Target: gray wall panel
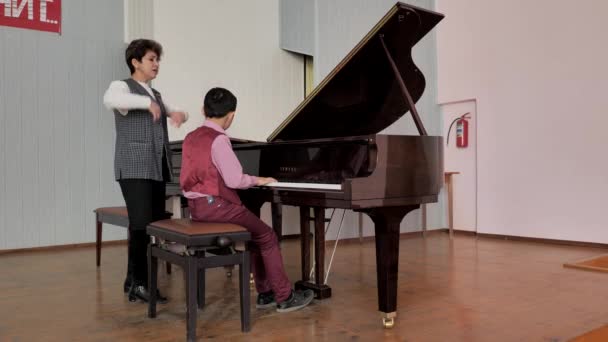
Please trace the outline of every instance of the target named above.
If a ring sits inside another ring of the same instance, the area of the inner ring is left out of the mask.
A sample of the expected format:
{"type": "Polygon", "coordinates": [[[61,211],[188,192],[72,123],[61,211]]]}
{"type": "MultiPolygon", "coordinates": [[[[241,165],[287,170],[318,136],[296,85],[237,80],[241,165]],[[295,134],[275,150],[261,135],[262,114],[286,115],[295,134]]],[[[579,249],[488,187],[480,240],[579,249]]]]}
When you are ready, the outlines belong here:
{"type": "Polygon", "coordinates": [[[16,83],[19,89],[19,104],[21,111],[20,117],[22,133],[19,137],[21,148],[22,161],[20,174],[21,182],[21,200],[23,203],[24,214],[23,218],[24,222],[24,228],[22,232],[24,241],[32,241],[32,243],[37,244],[39,240],[34,232],[38,227],[38,215],[29,215],[30,209],[39,210],[39,200],[38,189],[39,181],[36,176],[38,167],[37,158],[38,126],[41,122],[36,120],[36,116],[37,108],[36,103],[35,90],[38,80],[38,76],[35,72],[38,51],[37,46],[37,37],[31,32],[23,32],[23,41],[19,63],[19,72],[21,76],[20,82],[16,83]]]}
{"type": "Polygon", "coordinates": [[[49,68],[48,63],[54,49],[53,43],[45,39],[40,39],[38,43],[38,53],[36,57],[36,64],[32,69],[36,71],[37,81],[32,96],[36,98],[36,107],[32,114],[32,122],[37,122],[33,126],[35,131],[32,140],[37,140],[37,155],[33,156],[34,161],[37,166],[33,169],[37,180],[36,189],[36,195],[28,196],[33,208],[38,208],[39,212],[33,234],[39,241],[52,241],[54,237],[54,205],[54,177],[53,158],[54,154],[53,145],[54,136],[53,123],[56,119],[52,104],[54,100],[53,91],[53,73],[54,67],[49,68]]]}
{"type": "Polygon", "coordinates": [[[6,191],[0,195],[4,197],[5,201],[5,220],[6,234],[5,247],[23,244],[23,221],[22,190],[20,184],[24,180],[21,176],[22,161],[21,126],[21,113],[19,83],[20,76],[18,64],[19,62],[22,43],[20,39],[21,32],[12,29],[10,32],[5,32],[6,46],[11,46],[15,49],[5,49],[7,58],[7,67],[4,69],[5,75],[0,79],[8,81],[4,82],[7,86],[6,91],[6,111],[2,113],[5,119],[4,141],[6,145],[6,159],[2,160],[6,171],[5,177],[6,191]]]}
{"type": "Polygon", "coordinates": [[[68,54],[65,58],[60,58],[70,51],[70,43],[67,39],[58,42],[57,48],[50,53],[53,60],[61,60],[54,66],[52,77],[54,83],[67,85],[63,87],[52,87],[52,107],[53,118],[52,122],[53,126],[53,151],[67,151],[55,157],[55,161],[52,166],[54,190],[53,198],[54,206],[54,222],[53,239],[61,236],[63,231],[69,227],[69,189],[71,184],[67,170],[70,157],[68,156],[70,135],[65,133],[70,119],[70,93],[68,85],[69,83],[69,71],[72,66],[72,56],[68,54]]]}
{"type": "MultiPolygon", "coordinates": [[[[70,73],[70,85],[71,89],[70,94],[80,94],[76,97],[70,96],[71,109],[69,121],[70,129],[70,134],[69,159],[67,164],[70,175],[70,213],[77,213],[84,212],[85,208],[84,204],[85,198],[85,175],[84,126],[84,115],[89,114],[85,102],[86,84],[85,79],[80,77],[80,73],[91,72],[86,70],[85,63],[86,54],[85,53],[87,43],[73,46],[74,52],[77,56],[74,60],[74,64],[75,70],[70,73]]],[[[80,215],[70,215],[69,230],[69,241],[76,241],[79,237],[80,227],[84,226],[85,222],[80,215]]]]}
{"type": "MultiPolygon", "coordinates": [[[[6,200],[5,196],[0,196],[0,249],[3,249],[6,241],[6,200]]],[[[5,131],[7,115],[3,114],[0,114],[0,161],[8,160],[6,152],[7,146],[5,139],[7,135],[5,131]]],[[[6,82],[0,82],[0,113],[6,113],[6,95],[8,86],[6,82]]],[[[0,166],[0,193],[6,193],[6,168],[4,162],[0,166]]],[[[5,70],[7,67],[7,49],[0,49],[0,75],[5,75],[5,70]]],[[[5,34],[0,31],[0,46],[6,46],[5,34]]]]}
{"type": "Polygon", "coordinates": [[[279,2],[280,16],[280,25],[279,29],[280,37],[280,47],[283,49],[312,56],[315,54],[315,6],[316,0],[282,0],[279,2]]]}
{"type": "MultiPolygon", "coordinates": [[[[94,150],[99,147],[99,135],[96,133],[99,123],[101,112],[98,110],[86,116],[86,120],[83,121],[83,139],[85,152],[83,158],[84,160],[84,194],[83,192],[85,209],[94,207],[94,203],[99,203],[99,195],[100,187],[98,183],[99,179],[99,161],[98,156],[86,152],[94,150]]],[[[88,42],[85,51],[85,70],[89,70],[90,74],[89,81],[85,83],[84,92],[84,108],[102,108],[101,95],[103,92],[99,84],[100,76],[99,69],[100,57],[103,56],[103,42],[88,42]]],[[[82,230],[78,232],[80,239],[84,239],[88,235],[86,231],[82,230]]],[[[109,114],[104,111],[103,114],[109,114]]]]}
{"type": "MultiPolygon", "coordinates": [[[[123,61],[123,0],[63,0],[62,5],[62,35],[0,26],[0,78],[3,82],[0,86],[0,162],[0,249],[8,249],[90,242],[94,241],[94,208],[101,206],[120,205],[124,203],[112,171],[114,140],[113,114],[102,107],[101,98],[111,79],[127,77],[128,73],[123,61]]],[[[126,238],[125,229],[113,229],[104,233],[105,240],[126,238]]]]}

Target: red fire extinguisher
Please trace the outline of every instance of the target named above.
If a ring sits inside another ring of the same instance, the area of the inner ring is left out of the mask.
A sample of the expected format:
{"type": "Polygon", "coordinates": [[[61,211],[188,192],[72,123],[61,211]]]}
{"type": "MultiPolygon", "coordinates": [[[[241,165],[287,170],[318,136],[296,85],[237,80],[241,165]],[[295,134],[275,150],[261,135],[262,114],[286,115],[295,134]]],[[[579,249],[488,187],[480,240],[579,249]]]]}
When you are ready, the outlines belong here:
{"type": "Polygon", "coordinates": [[[466,148],[468,145],[468,120],[470,117],[469,112],[468,112],[453,120],[450,125],[447,136],[446,143],[447,145],[449,142],[449,137],[452,126],[456,123],[456,146],[460,148],[466,148]]]}

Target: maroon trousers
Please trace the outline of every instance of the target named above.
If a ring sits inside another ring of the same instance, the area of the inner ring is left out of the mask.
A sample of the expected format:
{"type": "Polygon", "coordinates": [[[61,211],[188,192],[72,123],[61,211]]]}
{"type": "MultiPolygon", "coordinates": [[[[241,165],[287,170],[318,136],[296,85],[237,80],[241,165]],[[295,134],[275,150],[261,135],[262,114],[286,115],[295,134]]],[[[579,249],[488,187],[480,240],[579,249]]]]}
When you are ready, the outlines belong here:
{"type": "Polygon", "coordinates": [[[286,274],[284,267],[277,237],[273,229],[266,224],[242,205],[237,205],[216,196],[211,200],[207,197],[191,199],[188,202],[192,220],[196,221],[226,223],[236,224],[245,227],[251,234],[253,243],[250,244],[251,264],[258,293],[273,291],[277,302],[281,302],[287,299],[291,293],[291,284],[286,274]]]}

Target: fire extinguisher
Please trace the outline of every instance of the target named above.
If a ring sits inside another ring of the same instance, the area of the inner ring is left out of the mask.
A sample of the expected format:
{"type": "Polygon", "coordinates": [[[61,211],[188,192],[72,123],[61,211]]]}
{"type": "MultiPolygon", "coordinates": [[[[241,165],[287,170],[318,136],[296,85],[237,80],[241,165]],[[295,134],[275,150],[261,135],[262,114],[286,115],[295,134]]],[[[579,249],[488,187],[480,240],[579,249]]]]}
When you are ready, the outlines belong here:
{"type": "Polygon", "coordinates": [[[449,144],[449,138],[451,129],[454,124],[456,124],[456,146],[460,148],[466,148],[468,145],[468,119],[470,119],[470,113],[468,112],[458,117],[452,121],[449,128],[446,141],[446,144],[449,144]]]}

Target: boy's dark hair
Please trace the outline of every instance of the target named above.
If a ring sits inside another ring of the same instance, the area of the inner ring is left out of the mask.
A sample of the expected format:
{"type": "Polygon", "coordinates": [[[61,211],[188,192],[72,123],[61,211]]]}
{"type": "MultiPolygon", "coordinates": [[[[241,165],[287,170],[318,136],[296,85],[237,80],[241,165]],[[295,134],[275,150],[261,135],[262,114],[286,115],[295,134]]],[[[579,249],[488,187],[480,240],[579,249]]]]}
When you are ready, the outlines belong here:
{"type": "Polygon", "coordinates": [[[125,52],[126,62],[132,75],[135,71],[135,68],[131,62],[133,58],[141,62],[143,58],[148,51],[152,51],[156,53],[159,60],[162,54],[162,46],[157,42],[153,40],[145,39],[138,39],[131,41],[125,52]]]}
{"type": "Polygon", "coordinates": [[[236,110],[237,100],[235,96],[228,90],[223,88],[216,87],[209,90],[205,96],[204,101],[204,108],[205,116],[211,118],[215,117],[220,118],[226,116],[227,114],[236,110]]]}

